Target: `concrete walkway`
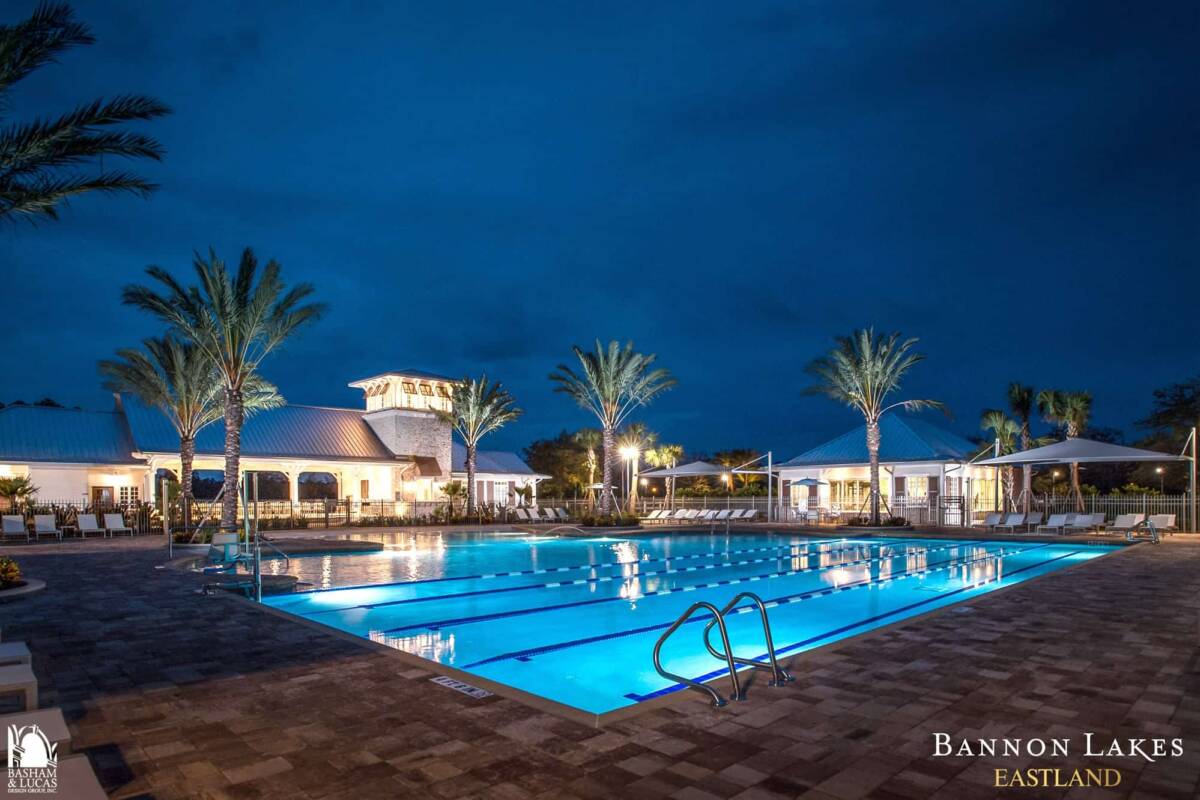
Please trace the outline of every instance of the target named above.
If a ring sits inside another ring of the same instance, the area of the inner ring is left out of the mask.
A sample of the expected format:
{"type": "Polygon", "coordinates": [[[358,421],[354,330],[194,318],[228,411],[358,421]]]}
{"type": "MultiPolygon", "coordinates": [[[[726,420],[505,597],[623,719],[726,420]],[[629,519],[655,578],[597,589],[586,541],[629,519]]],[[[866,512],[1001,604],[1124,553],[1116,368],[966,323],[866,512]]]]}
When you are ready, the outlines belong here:
{"type": "Polygon", "coordinates": [[[494,797],[501,798],[877,798],[1094,797],[1193,798],[1200,786],[1200,542],[1177,537],[1161,545],[1138,547],[799,657],[793,665],[797,683],[779,690],[756,684],[748,700],[717,711],[693,693],[599,731],[497,696],[479,700],[428,682],[431,674],[396,657],[270,614],[228,597],[198,597],[188,576],[154,567],[164,559],[160,537],[2,548],[49,587],[34,597],[0,606],[3,639],[25,639],[32,648],[44,705],[64,708],[78,751],[86,752],[106,788],[117,797],[290,798],[494,797]],[[934,731],[961,737],[1071,737],[1072,758],[932,758],[934,731]],[[1115,767],[1122,778],[1116,789],[996,789],[994,769],[1063,766],[1115,767]],[[1106,744],[1110,738],[1183,737],[1184,755],[1151,763],[1137,757],[1082,758],[1085,730],[1106,744]]]}

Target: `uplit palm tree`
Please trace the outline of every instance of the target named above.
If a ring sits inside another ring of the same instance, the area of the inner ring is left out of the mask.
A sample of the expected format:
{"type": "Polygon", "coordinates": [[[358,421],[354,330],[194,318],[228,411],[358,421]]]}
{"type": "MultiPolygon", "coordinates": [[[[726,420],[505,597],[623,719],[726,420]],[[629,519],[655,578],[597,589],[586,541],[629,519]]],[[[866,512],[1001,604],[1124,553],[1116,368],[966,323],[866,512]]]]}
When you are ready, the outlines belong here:
{"type": "Polygon", "coordinates": [[[273,259],[259,272],[257,258],[249,247],[243,251],[236,274],[231,274],[211,249],[207,260],[197,253],[193,262],[200,287],[185,287],[163,268],[152,265],[146,273],[161,285],[158,290],[143,286],[127,286],[123,291],[124,302],[150,312],[167,323],[182,337],[192,342],[211,360],[223,389],[222,408],[225,429],[224,466],[221,525],[226,530],[236,529],[242,427],[245,416],[245,394],[254,384],[261,361],[304,325],[316,320],[323,311],[323,305],[303,303],[313,292],[312,284],[302,283],[287,289],[280,278],[281,265],[273,259]]]}
{"type": "Polygon", "coordinates": [[[919,340],[915,338],[901,339],[898,333],[878,337],[871,327],[837,339],[838,346],[826,355],[814,360],[807,369],[819,381],[807,392],[827,395],[856,409],[863,415],[866,423],[866,444],[869,456],[871,525],[880,525],[879,449],[881,445],[880,418],[886,411],[897,408],[913,411],[929,408],[945,409],[941,402],[930,400],[904,400],[885,405],[887,397],[898,388],[904,375],[925,357],[911,351],[919,340]]]}
{"type": "MultiPolygon", "coordinates": [[[[1016,382],[1011,382],[1008,387],[1007,394],[1009,408],[1019,426],[1020,447],[1022,451],[1031,449],[1034,445],[1031,427],[1031,423],[1036,393],[1033,387],[1016,382]]],[[[1022,510],[1028,514],[1032,495],[1032,465],[1025,463],[1022,467],[1022,510]]]]}
{"type": "MultiPolygon", "coordinates": [[[[671,469],[675,468],[684,454],[683,446],[676,444],[660,444],[659,446],[649,449],[645,454],[646,462],[653,467],[671,469]]],[[[673,507],[675,487],[675,477],[669,476],[665,479],[668,507],[673,507]]]]}
{"type": "Polygon", "coordinates": [[[437,411],[439,418],[450,424],[463,440],[466,450],[467,496],[467,514],[475,513],[476,502],[475,491],[476,457],[479,441],[488,434],[517,419],[523,412],[515,406],[514,398],[505,390],[500,382],[491,382],[485,375],[478,379],[466,378],[455,384],[451,392],[452,411],[437,411]]]}
{"type": "Polygon", "coordinates": [[[631,454],[630,477],[626,506],[628,513],[635,513],[638,499],[638,488],[640,472],[640,462],[646,451],[653,447],[657,440],[657,435],[649,430],[644,423],[637,422],[628,426],[617,440],[618,452],[631,454]]]}
{"type": "Polygon", "coordinates": [[[595,492],[593,488],[595,483],[595,475],[598,465],[597,449],[602,446],[602,435],[599,430],[592,428],[584,428],[576,432],[573,436],[574,441],[585,449],[585,462],[588,473],[587,492],[589,507],[594,507],[595,501],[595,492]]]}
{"type": "MultiPolygon", "coordinates": [[[[142,349],[125,348],[117,351],[115,359],[99,361],[99,372],[106,377],[105,387],[114,392],[131,394],[147,405],[156,408],[167,418],[179,437],[181,462],[180,481],[181,493],[190,502],[193,498],[193,468],[196,436],[204,428],[222,418],[222,385],[211,359],[196,345],[169,336],[159,339],[146,339],[142,349]]],[[[243,393],[246,412],[279,407],[285,402],[273,386],[254,374],[247,383],[243,393]]]]}
{"type": "MultiPolygon", "coordinates": [[[[1089,392],[1079,391],[1042,390],[1036,397],[1037,406],[1046,421],[1059,427],[1067,439],[1079,438],[1086,429],[1089,422],[1092,404],[1092,396],[1089,392]]],[[[1072,462],[1070,466],[1071,493],[1075,494],[1078,511],[1082,512],[1084,507],[1080,482],[1078,463],[1072,462]]]]}
{"type": "MultiPolygon", "coordinates": [[[[997,409],[989,409],[982,412],[980,424],[982,429],[991,432],[994,438],[999,444],[998,451],[994,455],[999,456],[1008,455],[1015,452],[1016,445],[1021,429],[1019,424],[1007,416],[1004,411],[997,409]]],[[[1003,496],[1004,506],[1013,507],[1014,498],[1013,494],[1015,481],[1014,470],[1012,466],[1004,466],[1001,473],[1003,482],[1003,496]]]]}
{"type": "Polygon", "coordinates": [[[581,373],[576,372],[566,365],[560,364],[549,377],[556,385],[555,390],[569,395],[583,408],[593,413],[599,422],[602,432],[603,465],[600,504],[602,513],[608,514],[616,504],[611,490],[616,455],[615,448],[615,432],[634,409],[647,404],[678,383],[665,368],[652,368],[656,357],[634,352],[632,342],[627,342],[623,347],[615,340],[604,346],[597,339],[594,352],[586,352],[576,345],[572,349],[580,363],[581,373]]]}
{"type": "Polygon", "coordinates": [[[21,502],[35,496],[40,489],[33,484],[30,476],[11,476],[9,477],[0,477],[0,498],[4,499],[9,509],[15,508],[21,502]]]}
{"type": "MultiPolygon", "coordinates": [[[[164,150],[156,140],[143,134],[110,129],[122,123],[154,119],[169,113],[168,107],[153,98],[121,94],[108,100],[95,100],[55,118],[10,125],[0,129],[0,219],[21,216],[57,219],[57,207],[72,197],[87,192],[128,192],[144,196],[158,187],[131,172],[103,168],[104,156],[161,160],[164,150]],[[98,160],[100,164],[85,174],[70,169],[89,165],[98,160]]],[[[54,62],[66,49],[95,42],[88,28],[74,19],[71,8],[64,4],[40,4],[29,18],[15,24],[0,26],[0,121],[13,104],[8,94],[13,86],[41,66],[54,62]]]]}

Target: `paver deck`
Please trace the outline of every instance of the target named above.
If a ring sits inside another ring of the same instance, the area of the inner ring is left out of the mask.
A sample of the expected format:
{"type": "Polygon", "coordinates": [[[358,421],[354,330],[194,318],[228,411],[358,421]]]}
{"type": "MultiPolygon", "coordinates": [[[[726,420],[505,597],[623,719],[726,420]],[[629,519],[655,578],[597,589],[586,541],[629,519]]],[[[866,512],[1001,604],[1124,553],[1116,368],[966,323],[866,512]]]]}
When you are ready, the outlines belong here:
{"type": "Polygon", "coordinates": [[[970,604],[893,626],[795,659],[796,683],[784,689],[755,685],[747,701],[714,710],[695,693],[598,730],[501,696],[478,699],[429,683],[430,673],[398,658],[224,597],[198,597],[188,576],[154,567],[164,561],[161,537],[3,548],[48,587],[24,600],[0,605],[3,638],[27,640],[41,684],[41,705],[63,707],[78,751],[88,755],[105,788],[117,797],[290,798],[494,797],[499,798],[813,798],[1196,797],[1200,774],[1200,541],[1180,535],[1157,547],[1144,545],[988,595],[970,604]],[[935,730],[954,736],[1071,737],[1080,749],[1084,730],[1108,737],[1183,737],[1185,755],[1151,763],[1135,758],[1070,759],[932,758],[935,730]],[[1122,783],[1114,790],[994,789],[994,767],[1063,766],[1117,767],[1122,783]]]}

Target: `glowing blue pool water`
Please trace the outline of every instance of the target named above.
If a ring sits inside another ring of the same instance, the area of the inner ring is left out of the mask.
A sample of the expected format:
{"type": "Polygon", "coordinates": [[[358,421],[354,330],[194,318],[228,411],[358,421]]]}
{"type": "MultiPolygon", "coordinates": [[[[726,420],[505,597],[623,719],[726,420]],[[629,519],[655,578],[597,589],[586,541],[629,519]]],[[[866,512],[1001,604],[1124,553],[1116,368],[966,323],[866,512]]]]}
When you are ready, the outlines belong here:
{"type": "MultiPolygon", "coordinates": [[[[652,648],[664,629],[691,604],[702,599],[720,606],[740,591],[753,591],[767,602],[777,651],[781,657],[810,649],[1105,554],[1115,547],[1056,543],[877,538],[833,540],[781,534],[670,534],[624,538],[545,538],[521,533],[396,535],[383,552],[294,558],[290,563],[265,562],[264,571],[289,571],[320,589],[264,599],[273,607],[590,712],[602,714],[679,688],[656,673],[651,662],[652,648]]],[[[663,651],[664,665],[671,671],[698,679],[720,674],[720,665],[702,647],[703,614],[672,637],[663,651]]],[[[765,655],[758,615],[737,612],[728,618],[729,634],[737,654],[762,659],[765,655]]]]}

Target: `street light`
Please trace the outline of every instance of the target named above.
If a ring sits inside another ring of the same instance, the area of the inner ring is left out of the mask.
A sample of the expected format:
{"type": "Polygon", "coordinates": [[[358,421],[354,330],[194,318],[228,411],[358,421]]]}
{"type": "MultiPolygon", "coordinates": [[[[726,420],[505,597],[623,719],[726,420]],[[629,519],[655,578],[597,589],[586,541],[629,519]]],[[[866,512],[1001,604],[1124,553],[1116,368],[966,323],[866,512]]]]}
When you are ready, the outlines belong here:
{"type": "Polygon", "coordinates": [[[1160,466],[1155,469],[1155,471],[1159,478],[1160,484],[1160,495],[1163,494],[1164,482],[1164,468],[1160,466]]]}

